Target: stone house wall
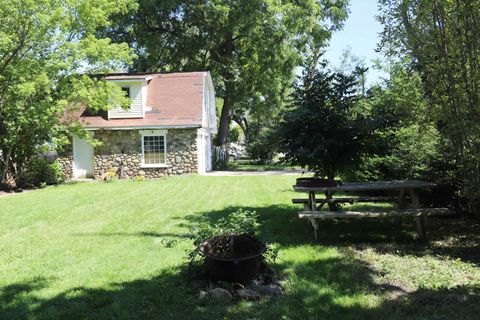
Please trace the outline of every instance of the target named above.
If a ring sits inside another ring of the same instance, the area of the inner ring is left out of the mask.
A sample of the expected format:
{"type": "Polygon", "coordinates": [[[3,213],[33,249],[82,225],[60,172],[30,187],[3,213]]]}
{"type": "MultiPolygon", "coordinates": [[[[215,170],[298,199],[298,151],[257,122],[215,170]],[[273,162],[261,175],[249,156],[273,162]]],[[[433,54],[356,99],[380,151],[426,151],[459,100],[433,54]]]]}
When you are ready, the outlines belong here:
{"type": "Polygon", "coordinates": [[[95,179],[103,179],[107,171],[112,170],[116,171],[118,175],[124,178],[134,178],[137,176],[142,175],[148,178],[157,178],[167,176],[183,174],[188,174],[197,172],[197,149],[196,142],[197,134],[196,129],[177,129],[168,131],[166,135],[167,153],[167,167],[155,168],[141,168],[141,136],[138,130],[107,130],[95,131],[95,138],[102,141],[102,146],[95,148],[94,153],[94,175],[95,179]]]}
{"type": "MultiPolygon", "coordinates": [[[[198,168],[197,157],[197,133],[196,129],[169,129],[166,135],[167,155],[167,167],[153,168],[141,167],[141,135],[138,129],[134,130],[99,130],[94,132],[94,138],[102,142],[101,146],[95,147],[94,152],[94,179],[104,179],[107,171],[114,170],[120,178],[134,178],[137,176],[144,176],[147,178],[156,178],[168,176],[196,173],[198,168]]],[[[64,157],[60,160],[66,174],[73,177],[73,158],[71,155],[70,158],[64,157]]]]}
{"type": "Polygon", "coordinates": [[[61,166],[66,180],[70,180],[74,178],[73,175],[73,155],[71,152],[70,154],[66,154],[62,155],[59,156],[58,160],[61,166]]]}
{"type": "Polygon", "coordinates": [[[74,178],[73,173],[73,167],[74,165],[73,160],[73,156],[72,139],[70,139],[70,143],[64,146],[63,149],[58,152],[58,156],[57,160],[58,160],[61,166],[66,180],[70,180],[74,178]]]}

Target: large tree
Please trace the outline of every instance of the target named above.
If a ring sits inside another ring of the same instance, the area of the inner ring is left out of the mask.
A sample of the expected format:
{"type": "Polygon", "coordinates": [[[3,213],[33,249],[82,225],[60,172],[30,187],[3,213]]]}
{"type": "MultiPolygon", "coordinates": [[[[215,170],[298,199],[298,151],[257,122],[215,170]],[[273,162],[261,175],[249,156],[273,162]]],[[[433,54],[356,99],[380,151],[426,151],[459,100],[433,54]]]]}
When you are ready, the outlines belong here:
{"type": "Polygon", "coordinates": [[[315,0],[289,1],[267,0],[212,0],[162,1],[140,0],[138,10],[127,15],[118,15],[111,28],[106,30],[115,40],[129,42],[136,51],[138,58],[135,62],[133,69],[137,71],[175,71],[208,70],[212,72],[218,96],[223,99],[219,125],[218,144],[225,147],[230,122],[233,116],[245,130],[244,119],[248,109],[282,104],[286,89],[291,83],[295,67],[305,62],[304,57],[319,57],[321,48],[329,37],[331,32],[337,29],[346,17],[346,7],[349,0],[315,0]]]}
{"type": "Polygon", "coordinates": [[[34,155],[37,147],[48,140],[54,141],[69,129],[81,133],[79,126],[67,121],[62,124],[60,120],[66,109],[73,111],[86,105],[93,109],[104,108],[110,104],[123,103],[120,97],[120,90],[114,86],[85,74],[103,72],[117,68],[131,61],[132,53],[126,44],[114,44],[107,38],[99,38],[94,35],[98,28],[108,26],[109,16],[129,10],[133,5],[129,0],[3,0],[0,7],[0,155],[1,184],[8,180],[17,180],[25,166],[34,155]]]}
{"type": "Polygon", "coordinates": [[[430,101],[431,108],[430,113],[453,156],[457,167],[456,173],[458,183],[463,195],[470,199],[470,209],[480,215],[480,61],[480,2],[473,0],[380,0],[383,10],[379,20],[384,23],[383,43],[387,53],[397,56],[410,56],[413,60],[413,67],[420,72],[425,93],[430,101]]]}
{"type": "Polygon", "coordinates": [[[440,138],[437,130],[429,118],[429,105],[423,94],[422,82],[418,73],[406,67],[408,62],[398,62],[387,66],[378,66],[389,72],[389,77],[380,83],[373,86],[368,90],[364,100],[365,106],[372,118],[376,119],[378,126],[375,154],[363,157],[361,166],[347,178],[358,180],[427,179],[434,179],[439,182],[444,182],[446,177],[437,168],[433,168],[432,164],[438,156],[440,138]]]}

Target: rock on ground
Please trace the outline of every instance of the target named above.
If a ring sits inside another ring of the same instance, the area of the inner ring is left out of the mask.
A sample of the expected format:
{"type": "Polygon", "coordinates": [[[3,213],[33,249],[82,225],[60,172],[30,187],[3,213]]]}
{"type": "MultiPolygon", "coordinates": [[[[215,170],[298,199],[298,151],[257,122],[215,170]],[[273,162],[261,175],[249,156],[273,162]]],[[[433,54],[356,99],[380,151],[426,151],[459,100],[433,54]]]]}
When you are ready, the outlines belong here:
{"type": "Polygon", "coordinates": [[[241,299],[251,301],[256,301],[260,299],[261,297],[261,295],[255,291],[247,289],[241,289],[236,291],[237,296],[241,299]]]}
{"type": "Polygon", "coordinates": [[[221,288],[216,288],[207,292],[203,291],[200,292],[199,296],[199,300],[203,302],[208,301],[212,302],[216,304],[227,304],[231,301],[233,297],[229,291],[225,289],[221,288]]]}

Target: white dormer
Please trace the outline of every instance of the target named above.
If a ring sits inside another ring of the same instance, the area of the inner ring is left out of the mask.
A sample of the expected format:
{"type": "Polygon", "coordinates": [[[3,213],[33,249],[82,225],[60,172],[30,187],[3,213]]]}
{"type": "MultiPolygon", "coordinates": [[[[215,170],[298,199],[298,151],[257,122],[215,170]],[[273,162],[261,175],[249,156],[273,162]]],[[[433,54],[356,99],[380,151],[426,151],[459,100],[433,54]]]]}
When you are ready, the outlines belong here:
{"type": "Polygon", "coordinates": [[[202,110],[202,127],[208,129],[211,133],[216,134],[217,132],[216,115],[215,96],[215,92],[212,79],[209,72],[205,74],[204,81],[203,101],[202,110]]]}
{"type": "Polygon", "coordinates": [[[107,77],[106,80],[108,81],[117,83],[131,100],[130,109],[125,110],[119,107],[117,108],[113,108],[108,111],[108,119],[127,118],[143,118],[145,114],[146,107],[147,91],[147,85],[151,77],[121,77],[107,77]]]}

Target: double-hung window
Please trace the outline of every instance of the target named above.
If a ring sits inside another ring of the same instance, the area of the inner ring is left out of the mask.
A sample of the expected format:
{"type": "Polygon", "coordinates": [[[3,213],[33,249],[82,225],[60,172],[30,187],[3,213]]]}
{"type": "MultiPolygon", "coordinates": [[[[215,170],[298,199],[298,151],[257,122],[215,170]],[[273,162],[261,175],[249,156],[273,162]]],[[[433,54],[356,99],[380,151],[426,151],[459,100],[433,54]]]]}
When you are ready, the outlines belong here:
{"type": "Polygon", "coordinates": [[[166,132],[159,130],[141,130],[142,158],[142,166],[147,167],[164,167],[167,165],[166,156],[167,151],[166,136],[166,132]]]}

